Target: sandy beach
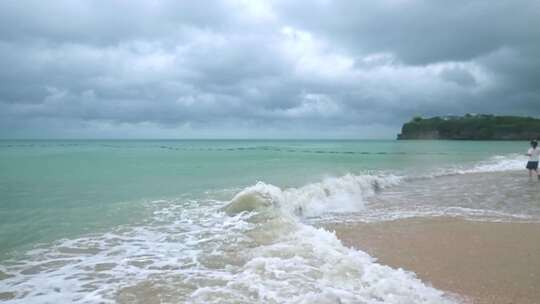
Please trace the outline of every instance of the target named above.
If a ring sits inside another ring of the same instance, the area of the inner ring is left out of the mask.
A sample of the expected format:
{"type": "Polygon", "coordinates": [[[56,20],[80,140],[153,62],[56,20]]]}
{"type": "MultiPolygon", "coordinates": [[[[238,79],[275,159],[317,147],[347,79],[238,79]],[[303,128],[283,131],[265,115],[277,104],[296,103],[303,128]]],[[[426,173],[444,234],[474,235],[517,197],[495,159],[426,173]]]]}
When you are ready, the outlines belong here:
{"type": "Polygon", "coordinates": [[[414,218],[410,219],[378,223],[355,223],[326,225],[327,229],[334,230],[344,244],[367,252],[378,259],[380,263],[415,272],[421,280],[439,289],[465,297],[467,302],[482,304],[517,304],[540,303],[540,223],[495,223],[467,221],[453,218],[444,218],[426,219],[414,218]]]}

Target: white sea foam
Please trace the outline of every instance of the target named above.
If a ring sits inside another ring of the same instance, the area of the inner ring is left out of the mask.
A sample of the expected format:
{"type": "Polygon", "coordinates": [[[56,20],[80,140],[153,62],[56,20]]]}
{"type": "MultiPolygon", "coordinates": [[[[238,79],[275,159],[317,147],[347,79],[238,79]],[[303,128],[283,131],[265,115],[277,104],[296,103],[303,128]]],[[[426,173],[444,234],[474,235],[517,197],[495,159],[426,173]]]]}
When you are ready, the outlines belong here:
{"type": "MultiPolygon", "coordinates": [[[[159,301],[173,303],[446,303],[454,302],[441,292],[424,284],[411,273],[381,265],[365,253],[344,247],[332,233],[302,223],[303,219],[330,214],[366,212],[367,200],[379,191],[402,183],[406,178],[393,175],[354,175],[350,174],[297,188],[284,189],[261,182],[242,190],[229,202],[212,201],[183,203],[163,201],[153,203],[154,216],[141,227],[121,227],[108,233],[61,241],[50,246],[28,252],[16,260],[6,262],[0,269],[4,277],[0,282],[0,292],[15,296],[6,303],[123,303],[159,301]]],[[[441,175],[505,171],[521,169],[524,163],[523,156],[512,155],[495,157],[469,168],[445,168],[441,175]]],[[[443,210],[445,214],[476,214],[480,216],[492,215],[489,211],[454,207],[443,210]]],[[[432,216],[441,210],[423,210],[423,216],[432,216]]],[[[384,214],[379,214],[379,219],[384,219],[384,214]]]]}
{"type": "MultiPolygon", "coordinates": [[[[165,202],[156,202],[159,206],[151,223],[145,226],[119,229],[108,233],[71,240],[60,241],[52,246],[28,252],[25,256],[15,261],[9,262],[5,269],[11,277],[0,282],[0,292],[16,293],[16,298],[7,302],[12,303],[114,303],[124,288],[149,280],[165,281],[170,277],[176,276],[182,286],[182,279],[190,279],[192,272],[203,271],[200,259],[203,253],[212,252],[218,248],[226,237],[240,240],[247,223],[235,217],[228,217],[215,212],[215,208],[200,206],[191,209],[191,204],[176,205],[165,202]]],[[[184,302],[187,295],[179,294],[178,303],[184,302]]]]}
{"type": "Polygon", "coordinates": [[[310,224],[347,223],[353,223],[357,222],[372,223],[390,221],[413,218],[425,218],[448,217],[453,217],[471,221],[492,222],[532,223],[539,223],[540,218],[526,214],[518,214],[505,212],[501,211],[460,207],[447,207],[443,206],[439,207],[424,207],[420,209],[412,210],[408,210],[401,208],[384,208],[368,210],[359,213],[349,214],[345,216],[328,214],[321,217],[310,219],[310,224]]]}
{"type": "Polygon", "coordinates": [[[154,202],[156,209],[152,220],[143,226],[121,228],[108,233],[58,242],[53,246],[31,251],[20,259],[6,264],[2,271],[12,276],[1,281],[0,292],[11,292],[16,296],[7,303],[124,303],[162,301],[173,303],[398,303],[452,303],[443,293],[422,283],[411,273],[381,265],[365,253],[344,247],[333,233],[303,224],[297,216],[299,207],[308,215],[318,214],[340,206],[344,209],[361,207],[354,205],[341,206],[335,201],[362,200],[383,188],[398,182],[398,177],[354,176],[350,175],[294,189],[281,189],[275,186],[259,183],[242,191],[230,202],[213,202],[180,204],[164,201],[154,202]]]}
{"type": "Polygon", "coordinates": [[[355,175],[349,174],[338,178],[327,178],[320,182],[311,184],[298,188],[281,189],[275,186],[260,182],[239,192],[225,209],[228,213],[233,214],[243,211],[251,211],[266,208],[271,205],[289,213],[307,217],[317,216],[327,213],[335,213],[352,212],[362,210],[366,199],[382,189],[398,184],[403,178],[393,175],[382,176],[370,175],[355,175]]]}
{"type": "Polygon", "coordinates": [[[521,214],[514,214],[493,210],[486,210],[471,208],[447,207],[436,209],[425,208],[421,210],[401,210],[394,212],[384,211],[376,215],[377,209],[372,215],[366,208],[366,201],[381,190],[398,185],[405,181],[439,178],[454,175],[475,174],[513,171],[523,169],[526,157],[516,154],[494,156],[467,167],[463,166],[451,166],[443,168],[431,175],[416,175],[400,176],[391,174],[383,175],[355,175],[349,174],[341,177],[327,178],[320,182],[309,184],[299,188],[290,188],[284,189],[268,184],[260,182],[253,186],[245,188],[235,196],[225,210],[232,214],[242,211],[252,211],[267,208],[273,206],[301,217],[332,217],[332,214],[339,214],[362,213],[368,221],[393,219],[417,216],[461,216],[473,219],[486,219],[491,220],[514,219],[522,221],[530,221],[531,217],[521,214]]]}
{"type": "Polygon", "coordinates": [[[493,156],[486,160],[473,165],[474,166],[456,166],[442,169],[441,175],[454,174],[463,174],[480,173],[499,172],[521,170],[525,168],[525,165],[527,161],[527,157],[523,155],[517,154],[511,154],[507,155],[499,155],[493,156]]]}
{"type": "Polygon", "coordinates": [[[370,303],[453,303],[442,292],[425,285],[412,273],[394,269],[377,263],[369,255],[343,246],[331,232],[298,223],[290,233],[280,235],[274,242],[256,247],[250,254],[251,258],[233,276],[227,276],[228,283],[224,286],[206,287],[197,290],[190,301],[192,303],[229,303],[229,296],[235,297],[239,303],[370,303]]]}

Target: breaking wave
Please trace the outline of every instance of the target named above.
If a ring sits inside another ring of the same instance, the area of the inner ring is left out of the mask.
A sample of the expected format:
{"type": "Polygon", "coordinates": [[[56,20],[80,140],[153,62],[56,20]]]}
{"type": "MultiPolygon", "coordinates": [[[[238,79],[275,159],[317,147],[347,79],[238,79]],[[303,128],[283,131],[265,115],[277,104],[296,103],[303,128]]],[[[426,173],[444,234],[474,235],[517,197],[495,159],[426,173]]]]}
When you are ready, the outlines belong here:
{"type": "Polygon", "coordinates": [[[303,187],[297,188],[282,189],[276,186],[260,182],[239,192],[224,209],[228,214],[235,214],[244,211],[255,211],[270,207],[279,208],[288,213],[304,217],[318,216],[325,213],[335,213],[359,211],[364,208],[365,199],[385,188],[396,185],[400,182],[402,178],[394,175],[383,176],[367,175],[356,176],[349,174],[338,178],[327,178],[321,182],[309,184],[303,187]]]}
{"type": "Polygon", "coordinates": [[[489,158],[488,160],[482,161],[467,167],[463,166],[456,166],[442,169],[439,175],[460,174],[486,173],[493,172],[497,172],[512,171],[524,169],[527,161],[527,157],[523,155],[517,154],[512,154],[508,155],[496,155],[489,158]]]}
{"type": "MultiPolygon", "coordinates": [[[[155,302],[178,303],[431,303],[455,303],[456,300],[420,281],[413,273],[380,264],[366,253],[343,246],[333,233],[306,224],[304,219],[328,214],[356,212],[365,210],[368,199],[383,190],[403,183],[412,176],[384,175],[354,175],[350,174],[295,188],[282,188],[261,182],[240,191],[229,201],[201,201],[189,202],[159,201],[148,204],[154,211],[152,218],[143,225],[134,227],[120,227],[108,233],[61,241],[26,253],[0,266],[0,298],[9,303],[142,303],[155,302]]],[[[512,155],[495,157],[469,168],[445,168],[440,175],[504,171],[522,169],[524,162],[522,157],[512,155]]]]}
{"type": "Polygon", "coordinates": [[[55,303],[62,302],[85,303],[140,303],[157,301],[171,303],[404,303],[455,303],[448,296],[418,280],[414,273],[382,265],[365,253],[343,246],[333,233],[303,223],[300,218],[327,212],[347,201],[341,210],[351,210],[363,207],[349,202],[361,202],[379,190],[399,182],[399,177],[363,176],[347,175],[298,188],[284,189],[262,183],[244,189],[228,202],[211,201],[181,204],[165,201],[154,203],[156,209],[152,221],[141,227],[125,227],[109,233],[58,242],[52,246],[28,252],[17,261],[10,262],[0,269],[5,277],[1,282],[0,293],[7,297],[9,303],[55,303]]]}
{"type": "MultiPolygon", "coordinates": [[[[422,175],[402,175],[388,174],[368,175],[370,174],[358,175],[348,174],[341,177],[327,178],[320,182],[310,184],[297,188],[282,188],[262,182],[245,188],[237,193],[231,201],[223,210],[228,214],[237,214],[244,211],[262,211],[271,208],[278,208],[287,214],[302,217],[318,217],[322,215],[357,212],[365,209],[366,200],[381,190],[398,185],[406,181],[438,178],[453,175],[473,174],[510,171],[523,169],[526,157],[516,154],[501,156],[494,156],[485,161],[479,162],[468,167],[460,166],[453,166],[442,168],[434,174],[422,175]]],[[[432,211],[424,214],[434,214],[432,211]]]]}

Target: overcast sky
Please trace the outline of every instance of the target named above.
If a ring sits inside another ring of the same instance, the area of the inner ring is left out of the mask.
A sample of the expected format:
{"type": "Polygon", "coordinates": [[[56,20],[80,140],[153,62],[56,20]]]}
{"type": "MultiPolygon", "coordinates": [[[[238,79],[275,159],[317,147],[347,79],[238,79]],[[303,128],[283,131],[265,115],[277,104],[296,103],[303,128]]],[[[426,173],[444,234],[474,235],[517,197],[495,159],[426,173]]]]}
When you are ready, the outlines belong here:
{"type": "Polygon", "coordinates": [[[42,1],[0,0],[0,137],[7,138],[394,138],[403,123],[416,115],[430,116],[451,114],[480,113],[540,116],[540,0],[384,0],[370,1],[290,0],[164,1],[151,0],[109,1],[84,1],[70,0],[42,1]]]}

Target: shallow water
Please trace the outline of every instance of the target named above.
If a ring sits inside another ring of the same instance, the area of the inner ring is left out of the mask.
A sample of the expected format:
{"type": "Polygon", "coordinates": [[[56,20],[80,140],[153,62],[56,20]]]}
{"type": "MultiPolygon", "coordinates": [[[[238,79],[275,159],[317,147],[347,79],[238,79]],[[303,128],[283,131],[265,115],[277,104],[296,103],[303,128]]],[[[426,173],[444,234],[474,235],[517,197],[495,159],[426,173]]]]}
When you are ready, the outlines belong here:
{"type": "Polygon", "coordinates": [[[540,222],[540,181],[528,179],[522,170],[510,170],[510,171],[467,173],[454,173],[433,177],[404,178],[402,182],[367,199],[364,208],[346,213],[338,213],[328,212],[310,220],[314,222],[379,222],[414,217],[430,217],[447,216],[458,217],[469,220],[497,222],[528,222],[535,223],[540,222]]]}
{"type": "Polygon", "coordinates": [[[311,225],[321,221],[377,221],[413,216],[459,216],[474,220],[539,221],[540,182],[527,182],[522,151],[526,143],[512,142],[386,141],[2,141],[0,145],[0,238],[2,253],[0,268],[0,298],[12,303],[103,302],[153,303],[441,303],[454,301],[439,291],[427,286],[408,273],[375,263],[367,254],[343,247],[333,234],[311,225]]]}

